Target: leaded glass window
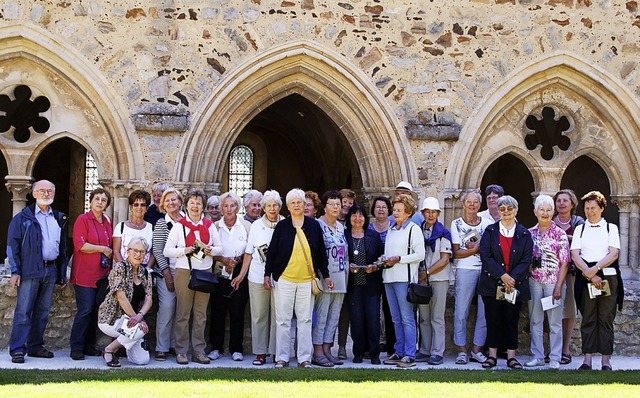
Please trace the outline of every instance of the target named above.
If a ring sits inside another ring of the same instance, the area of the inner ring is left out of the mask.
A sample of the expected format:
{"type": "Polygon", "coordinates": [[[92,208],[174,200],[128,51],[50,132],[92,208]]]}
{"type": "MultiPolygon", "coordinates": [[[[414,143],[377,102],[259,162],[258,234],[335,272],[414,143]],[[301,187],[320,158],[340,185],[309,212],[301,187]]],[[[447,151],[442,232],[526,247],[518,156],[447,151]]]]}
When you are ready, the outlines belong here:
{"type": "MultiPolygon", "coordinates": [[[[229,190],[235,193],[242,198],[245,193],[253,188],[254,162],[254,158],[253,151],[248,147],[244,145],[240,145],[233,148],[230,153],[229,162],[229,190]]],[[[241,208],[241,212],[245,211],[241,208]]]]}
{"type": "Polygon", "coordinates": [[[84,206],[84,210],[85,212],[89,211],[90,207],[90,201],[89,199],[91,191],[101,186],[99,185],[98,178],[98,169],[95,160],[91,154],[87,150],[85,158],[85,168],[84,191],[85,195],[84,206]]]}

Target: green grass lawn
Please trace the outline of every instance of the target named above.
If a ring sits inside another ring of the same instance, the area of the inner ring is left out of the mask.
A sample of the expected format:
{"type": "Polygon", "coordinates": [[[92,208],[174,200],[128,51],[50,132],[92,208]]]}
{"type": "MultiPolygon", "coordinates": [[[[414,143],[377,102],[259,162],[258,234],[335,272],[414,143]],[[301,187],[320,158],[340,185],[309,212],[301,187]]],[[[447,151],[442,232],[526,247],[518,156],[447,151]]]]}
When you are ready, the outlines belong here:
{"type": "Polygon", "coordinates": [[[64,370],[52,371],[3,369],[0,373],[0,397],[121,397],[125,398],[152,397],[186,397],[209,396],[232,398],[242,397],[281,398],[314,397],[328,398],[349,397],[380,397],[393,398],[418,397],[422,398],[483,397],[519,397],[536,398],[595,397],[636,398],[640,396],[640,371],[592,372],[562,371],[498,371],[424,370],[308,369],[263,370],[251,369],[123,369],[114,370],[64,370]]]}

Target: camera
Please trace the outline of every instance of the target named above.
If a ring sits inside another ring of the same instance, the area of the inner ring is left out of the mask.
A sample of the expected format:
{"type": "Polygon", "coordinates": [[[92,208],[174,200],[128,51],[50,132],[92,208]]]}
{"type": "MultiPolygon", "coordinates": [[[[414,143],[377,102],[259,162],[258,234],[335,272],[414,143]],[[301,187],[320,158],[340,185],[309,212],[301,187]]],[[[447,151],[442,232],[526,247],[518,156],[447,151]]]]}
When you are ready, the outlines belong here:
{"type": "Polygon", "coordinates": [[[101,253],[100,256],[100,266],[103,268],[109,268],[109,259],[105,254],[101,253]]]}
{"type": "Polygon", "coordinates": [[[543,258],[534,256],[532,259],[532,269],[537,269],[542,267],[542,259],[543,258]]]}

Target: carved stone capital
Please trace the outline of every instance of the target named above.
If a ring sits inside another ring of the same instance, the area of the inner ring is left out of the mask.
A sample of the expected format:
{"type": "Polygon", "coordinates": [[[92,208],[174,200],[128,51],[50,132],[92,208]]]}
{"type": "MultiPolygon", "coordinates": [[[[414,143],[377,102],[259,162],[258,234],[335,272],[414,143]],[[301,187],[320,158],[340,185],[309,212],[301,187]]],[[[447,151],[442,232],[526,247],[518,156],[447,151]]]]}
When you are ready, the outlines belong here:
{"type": "Polygon", "coordinates": [[[627,213],[631,212],[634,204],[637,205],[639,202],[639,197],[632,195],[611,195],[611,201],[617,205],[621,213],[627,213]]]}
{"type": "Polygon", "coordinates": [[[26,199],[26,194],[31,191],[33,179],[31,176],[14,176],[8,175],[5,177],[6,181],[5,186],[9,192],[14,196],[12,200],[21,199],[26,199]]]}

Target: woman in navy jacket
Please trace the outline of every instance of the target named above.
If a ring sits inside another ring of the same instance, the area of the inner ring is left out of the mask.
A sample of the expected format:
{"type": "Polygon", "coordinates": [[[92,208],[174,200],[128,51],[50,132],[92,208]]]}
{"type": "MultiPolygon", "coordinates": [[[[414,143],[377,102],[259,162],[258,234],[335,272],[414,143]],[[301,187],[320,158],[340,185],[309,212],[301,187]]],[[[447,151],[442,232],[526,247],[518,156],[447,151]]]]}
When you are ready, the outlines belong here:
{"type": "Polygon", "coordinates": [[[499,198],[497,202],[501,217],[500,221],[487,227],[481,239],[480,246],[480,254],[482,262],[482,270],[478,285],[478,293],[482,298],[485,308],[487,327],[487,344],[489,348],[489,358],[482,364],[483,368],[493,368],[497,363],[497,346],[504,346],[507,350],[507,367],[520,370],[522,366],[514,356],[518,345],[518,321],[522,302],[530,300],[529,284],[528,280],[533,248],[533,242],[529,230],[516,221],[518,203],[513,197],[506,195],[499,198]],[[506,300],[496,298],[498,287],[508,294],[516,288],[517,300],[513,303],[506,300]]]}
{"type": "Polygon", "coordinates": [[[345,236],[348,244],[350,264],[350,270],[347,293],[350,298],[348,302],[351,316],[351,333],[353,340],[354,363],[361,363],[367,346],[372,364],[380,364],[379,354],[380,326],[380,300],[383,288],[381,268],[374,264],[384,252],[384,246],[378,233],[368,228],[368,218],[365,208],[355,203],[350,209],[346,217],[346,225],[345,236]]]}

